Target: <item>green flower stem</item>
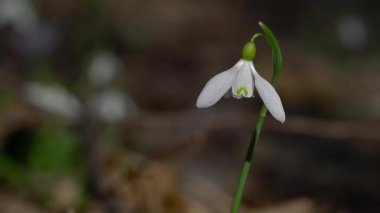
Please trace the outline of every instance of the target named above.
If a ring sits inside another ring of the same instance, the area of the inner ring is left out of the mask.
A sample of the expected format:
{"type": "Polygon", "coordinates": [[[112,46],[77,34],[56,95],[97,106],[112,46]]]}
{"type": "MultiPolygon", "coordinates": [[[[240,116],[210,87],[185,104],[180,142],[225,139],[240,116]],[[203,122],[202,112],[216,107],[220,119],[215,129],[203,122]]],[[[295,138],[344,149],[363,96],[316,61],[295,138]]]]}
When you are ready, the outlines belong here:
{"type": "Polygon", "coordinates": [[[234,198],[232,202],[231,211],[231,213],[237,213],[245,187],[246,183],[249,173],[250,167],[254,152],[255,145],[259,138],[264,121],[266,116],[267,110],[266,106],[262,106],[259,115],[256,125],[256,127],[252,137],[251,142],[248,148],[246,156],[244,161],[243,166],[239,180],[234,198]]]}
{"type": "MultiPolygon", "coordinates": [[[[235,195],[232,202],[231,209],[230,213],[237,213],[239,208],[245,187],[248,177],[250,169],[252,159],[254,154],[254,150],[255,146],[258,141],[264,122],[266,116],[267,110],[266,106],[263,104],[260,110],[258,120],[257,118],[256,126],[251,139],[243,165],[243,166],[236,190],[235,195]]],[[[256,33],[251,39],[252,43],[256,37],[263,36],[266,40],[268,45],[271,49],[273,61],[273,69],[272,84],[274,87],[277,83],[281,70],[282,62],[282,58],[280,48],[277,40],[273,34],[266,25],[259,21],[259,24],[264,33],[256,33]]]]}
{"type": "Polygon", "coordinates": [[[252,42],[254,42],[256,38],[260,37],[261,36],[265,36],[261,33],[258,33],[254,34],[250,40],[252,42]]]}

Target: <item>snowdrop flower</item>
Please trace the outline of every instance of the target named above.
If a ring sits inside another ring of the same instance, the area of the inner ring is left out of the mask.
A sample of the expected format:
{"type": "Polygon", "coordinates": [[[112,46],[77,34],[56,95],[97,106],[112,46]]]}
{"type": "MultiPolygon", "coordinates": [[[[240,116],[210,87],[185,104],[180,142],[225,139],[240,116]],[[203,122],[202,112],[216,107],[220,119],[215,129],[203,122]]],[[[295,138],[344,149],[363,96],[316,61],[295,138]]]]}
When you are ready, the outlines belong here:
{"type": "Polygon", "coordinates": [[[223,72],[218,74],[209,80],[201,92],[197,100],[196,105],[199,108],[206,108],[211,106],[218,102],[231,88],[232,96],[237,99],[254,97],[254,84],[257,89],[258,93],[269,111],[275,119],[283,123],[285,120],[285,113],[279,96],[272,85],[258,74],[254,66],[252,61],[256,53],[256,48],[254,42],[249,42],[243,47],[242,54],[242,58],[231,68],[223,72]]]}

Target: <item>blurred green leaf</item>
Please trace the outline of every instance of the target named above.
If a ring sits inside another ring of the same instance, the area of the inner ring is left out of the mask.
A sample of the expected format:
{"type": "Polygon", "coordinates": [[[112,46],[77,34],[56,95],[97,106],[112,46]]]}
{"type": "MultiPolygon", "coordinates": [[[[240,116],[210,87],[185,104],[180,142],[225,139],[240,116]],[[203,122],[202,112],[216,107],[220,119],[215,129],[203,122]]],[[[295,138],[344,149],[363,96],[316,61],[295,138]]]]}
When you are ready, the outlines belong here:
{"type": "Polygon", "coordinates": [[[21,185],[24,175],[23,171],[25,171],[21,166],[12,160],[0,153],[0,179],[4,180],[5,181],[11,185],[16,187],[21,185]]]}
{"type": "Polygon", "coordinates": [[[31,169],[42,170],[65,171],[69,171],[74,169],[79,165],[77,164],[78,158],[78,154],[80,150],[80,144],[79,139],[76,135],[71,132],[63,125],[52,122],[48,122],[40,127],[34,139],[33,146],[29,156],[29,161],[31,169]]]}

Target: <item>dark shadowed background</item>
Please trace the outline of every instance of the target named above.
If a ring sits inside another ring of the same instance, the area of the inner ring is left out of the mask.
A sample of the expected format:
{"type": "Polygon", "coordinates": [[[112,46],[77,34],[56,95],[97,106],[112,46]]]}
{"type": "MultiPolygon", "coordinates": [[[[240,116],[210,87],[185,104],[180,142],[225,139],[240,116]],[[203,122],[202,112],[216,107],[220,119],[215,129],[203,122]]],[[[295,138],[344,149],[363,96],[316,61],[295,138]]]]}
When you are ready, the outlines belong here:
{"type": "MultiPolygon", "coordinates": [[[[282,99],[287,118],[283,125],[268,115],[255,154],[253,165],[244,196],[241,212],[264,213],[380,213],[380,27],[379,2],[369,0],[329,1],[293,0],[287,1],[203,0],[0,0],[0,212],[8,213],[61,212],[135,212],[148,213],[187,212],[191,213],[228,212],[234,190],[259,109],[262,103],[259,97],[244,100],[224,99],[209,109],[195,109],[196,99],[207,80],[216,74],[233,66],[240,58],[241,48],[253,34],[260,31],[257,22],[262,21],[269,26],[280,42],[283,55],[283,68],[277,89],[282,99]]],[[[270,52],[263,39],[258,39],[255,65],[260,74],[267,79],[271,78],[272,61],[270,52]]]]}

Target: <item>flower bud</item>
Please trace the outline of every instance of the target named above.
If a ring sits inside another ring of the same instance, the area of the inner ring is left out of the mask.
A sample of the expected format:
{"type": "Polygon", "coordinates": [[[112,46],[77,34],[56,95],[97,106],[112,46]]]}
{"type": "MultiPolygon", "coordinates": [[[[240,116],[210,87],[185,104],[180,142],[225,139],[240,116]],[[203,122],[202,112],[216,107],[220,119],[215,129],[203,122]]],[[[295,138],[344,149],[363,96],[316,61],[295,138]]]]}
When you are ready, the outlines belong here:
{"type": "Polygon", "coordinates": [[[242,50],[242,59],[246,60],[251,61],[253,60],[256,54],[256,47],[254,43],[253,42],[249,42],[245,44],[242,50]]]}

